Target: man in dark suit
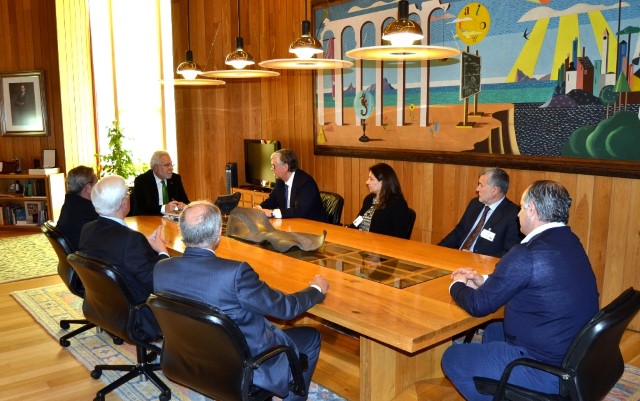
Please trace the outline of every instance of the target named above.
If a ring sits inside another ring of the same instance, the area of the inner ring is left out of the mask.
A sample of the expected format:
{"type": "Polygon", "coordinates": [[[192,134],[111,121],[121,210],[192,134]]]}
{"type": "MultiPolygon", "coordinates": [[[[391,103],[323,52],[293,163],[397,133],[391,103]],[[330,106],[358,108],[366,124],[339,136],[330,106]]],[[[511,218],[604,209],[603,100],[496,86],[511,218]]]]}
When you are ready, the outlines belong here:
{"type": "MultiPolygon", "coordinates": [[[[186,248],[183,256],[159,261],[154,272],[154,291],[171,293],[217,307],[233,319],[245,336],[252,355],[256,355],[276,345],[286,345],[308,356],[309,368],[304,374],[307,391],[318,359],[320,348],[320,335],[313,327],[294,327],[282,331],[264,317],[268,316],[281,320],[291,320],[324,300],[329,284],[322,276],[316,275],[308,287],[293,294],[285,294],[268,286],[246,262],[237,261],[220,258],[214,253],[220,241],[222,222],[220,210],[211,203],[203,201],[189,204],[180,216],[180,229],[186,248]]],[[[292,380],[286,356],[282,355],[262,365],[254,374],[254,384],[274,392],[281,397],[287,396],[287,400],[307,400],[288,391],[288,384],[292,380]]]]}
{"type": "Polygon", "coordinates": [[[478,197],[471,200],[458,224],[438,245],[497,257],[501,257],[522,240],[517,215],[519,210],[518,206],[505,197],[509,187],[509,176],[504,170],[497,168],[488,168],[481,171],[479,176],[477,189],[478,197]]]}
{"type": "MultiPolygon", "coordinates": [[[[567,226],[571,201],[568,191],[559,182],[535,181],[523,194],[519,216],[522,232],[527,236],[497,263],[492,274],[485,277],[465,267],[453,272],[450,294],[457,304],[472,316],[486,316],[504,306],[504,320],[486,325],[482,343],[456,344],[446,350],[442,358],[443,371],[466,400],[478,401],[492,398],[480,394],[475,388],[473,377],[478,376],[499,380],[506,366],[515,359],[527,358],[559,366],[576,334],[598,311],[598,290],[594,274],[587,255],[578,237],[567,226]]],[[[556,395],[559,391],[559,380],[557,376],[535,369],[517,367],[512,372],[508,383],[556,395]]]]}
{"type": "Polygon", "coordinates": [[[182,184],[181,177],[177,174],[173,173],[173,164],[170,155],[165,151],[160,150],[155,152],[152,156],[150,162],[151,169],[135,178],[134,183],[134,189],[132,195],[132,215],[161,215],[166,212],[175,212],[181,210],[190,202],[182,184]]]}
{"type": "MultiPolygon", "coordinates": [[[[168,257],[167,249],[161,237],[161,225],[148,237],[127,227],[124,218],[128,214],[130,206],[130,199],[126,182],[122,177],[116,175],[103,178],[94,185],[91,195],[92,202],[100,218],[84,225],[80,238],[79,251],[103,260],[113,265],[122,276],[133,295],[135,303],[144,303],[153,290],[153,270],[157,261],[168,257]]],[[[149,338],[153,340],[161,338],[161,334],[155,319],[149,308],[142,308],[142,328],[149,338]]]]}
{"type": "Polygon", "coordinates": [[[99,216],[94,207],[91,201],[91,191],[98,180],[93,168],[81,165],[69,170],[66,180],[67,193],[56,226],[64,235],[69,241],[74,250],[78,249],[81,232],[84,225],[89,222],[96,220],[99,216]]]}
{"type": "Polygon", "coordinates": [[[281,149],[271,154],[271,167],[277,179],[276,185],[266,200],[256,207],[262,208],[268,217],[283,218],[304,218],[323,222],[327,222],[328,218],[322,203],[319,190],[315,181],[309,174],[298,168],[298,160],[292,149],[281,149]]]}

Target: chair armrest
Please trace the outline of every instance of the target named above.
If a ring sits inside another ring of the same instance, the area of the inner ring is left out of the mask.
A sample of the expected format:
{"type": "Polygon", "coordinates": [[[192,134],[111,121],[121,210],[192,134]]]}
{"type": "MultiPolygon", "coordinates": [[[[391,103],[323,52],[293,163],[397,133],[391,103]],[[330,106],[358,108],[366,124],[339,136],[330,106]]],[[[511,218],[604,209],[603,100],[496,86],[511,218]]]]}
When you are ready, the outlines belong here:
{"type": "Polygon", "coordinates": [[[291,372],[293,377],[293,381],[290,385],[290,390],[294,393],[302,396],[306,395],[306,386],[302,372],[308,369],[307,355],[303,354],[297,356],[291,348],[287,346],[282,345],[280,346],[273,347],[257,356],[247,364],[250,368],[255,370],[264,362],[282,353],[286,354],[291,372]]]}
{"type": "Polygon", "coordinates": [[[494,396],[494,400],[499,400],[503,399],[505,390],[511,373],[514,368],[518,366],[526,366],[553,374],[566,381],[572,377],[573,373],[567,371],[559,367],[552,365],[528,358],[520,358],[510,362],[504,370],[494,396]]]}

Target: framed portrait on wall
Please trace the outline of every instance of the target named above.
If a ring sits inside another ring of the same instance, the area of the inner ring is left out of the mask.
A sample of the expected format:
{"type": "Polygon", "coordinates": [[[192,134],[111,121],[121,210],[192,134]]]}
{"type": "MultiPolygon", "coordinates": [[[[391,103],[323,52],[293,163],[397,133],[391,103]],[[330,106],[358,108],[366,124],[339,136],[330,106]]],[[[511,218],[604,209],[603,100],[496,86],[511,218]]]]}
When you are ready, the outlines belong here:
{"type": "Polygon", "coordinates": [[[28,71],[0,75],[0,130],[3,136],[48,136],[44,81],[44,76],[42,71],[28,71]]]}

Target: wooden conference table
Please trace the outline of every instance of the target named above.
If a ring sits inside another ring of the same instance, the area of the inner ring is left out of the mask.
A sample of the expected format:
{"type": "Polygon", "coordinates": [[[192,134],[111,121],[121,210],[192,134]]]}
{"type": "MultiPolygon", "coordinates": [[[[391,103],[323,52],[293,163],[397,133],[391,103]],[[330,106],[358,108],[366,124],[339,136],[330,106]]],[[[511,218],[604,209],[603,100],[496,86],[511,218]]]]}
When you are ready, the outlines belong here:
{"type": "MultiPolygon", "coordinates": [[[[216,253],[221,257],[247,261],[267,284],[286,293],[296,292],[306,287],[315,274],[321,274],[330,282],[330,289],[324,302],[308,310],[309,314],[344,327],[360,335],[359,386],[360,400],[393,400],[399,393],[415,392],[418,381],[443,377],[440,364],[442,353],[451,343],[451,338],[499,315],[499,313],[482,318],[473,318],[454,304],[447,291],[451,281],[448,275],[401,289],[294,258],[224,236],[216,253]]],[[[480,273],[492,272],[497,258],[449,249],[424,243],[390,237],[302,219],[272,220],[272,224],[279,230],[319,234],[327,230],[326,242],[360,249],[450,271],[462,266],[472,267],[480,273]]],[[[159,224],[163,224],[163,235],[171,254],[181,254],[185,248],[180,236],[178,224],[157,216],[138,216],[125,218],[128,225],[146,235],[150,234],[159,224]]]]}

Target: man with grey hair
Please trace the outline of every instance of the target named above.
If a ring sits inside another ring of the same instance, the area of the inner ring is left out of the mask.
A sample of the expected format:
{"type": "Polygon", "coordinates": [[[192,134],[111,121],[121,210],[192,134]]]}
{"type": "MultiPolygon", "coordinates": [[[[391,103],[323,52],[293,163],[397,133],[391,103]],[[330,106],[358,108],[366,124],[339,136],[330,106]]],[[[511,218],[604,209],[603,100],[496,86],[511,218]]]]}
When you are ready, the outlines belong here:
{"type": "Polygon", "coordinates": [[[94,172],[93,168],[81,165],[69,170],[66,180],[67,193],[56,225],[69,242],[73,250],[78,249],[81,230],[86,223],[96,220],[98,216],[91,201],[91,192],[93,187],[97,181],[97,177],[94,172]]]}
{"type": "Polygon", "coordinates": [[[163,213],[176,212],[181,210],[190,202],[182,183],[180,175],[173,172],[174,165],[168,152],[163,150],[159,150],[153,153],[150,162],[150,170],[136,177],[134,181],[134,189],[132,195],[132,215],[162,215],[163,213]]]}
{"type": "MultiPolygon", "coordinates": [[[[310,327],[297,327],[281,330],[267,320],[266,315],[281,320],[291,320],[324,300],[330,284],[321,276],[317,274],[305,289],[289,294],[270,288],[246,262],[225,259],[216,255],[215,251],[220,241],[222,223],[220,211],[215,205],[203,200],[188,205],[180,216],[180,229],[186,248],[183,256],[159,261],[154,272],[154,291],[174,294],[219,308],[236,322],[246,339],[252,355],[256,355],[276,345],[286,345],[308,356],[309,369],[304,373],[307,391],[318,359],[321,339],[317,330],[310,327]]],[[[307,399],[289,392],[288,384],[292,380],[286,356],[282,354],[262,365],[254,374],[254,384],[274,392],[287,400],[303,400],[307,399]]]]}
{"type": "Polygon", "coordinates": [[[276,185],[267,199],[254,207],[262,209],[268,217],[283,218],[304,218],[324,222],[328,220],[320,195],[319,189],[314,179],[307,173],[298,167],[298,162],[295,152],[290,149],[281,149],[271,154],[271,168],[276,178],[276,185]]]}
{"type": "Polygon", "coordinates": [[[440,241],[438,245],[497,257],[501,257],[522,239],[518,225],[517,215],[519,210],[518,206],[505,197],[509,187],[509,176],[505,171],[499,168],[486,168],[481,171],[479,176],[476,190],[478,197],[471,200],[458,224],[447,236],[440,241]]]}
{"type": "MultiPolygon", "coordinates": [[[[575,335],[599,310],[597,285],[588,257],[579,239],[567,225],[571,200],[568,191],[559,183],[545,180],[535,182],[523,193],[519,215],[521,228],[526,237],[499,261],[491,275],[483,276],[465,267],[453,272],[450,293],[455,302],[472,316],[486,316],[504,306],[504,320],[486,325],[482,343],[455,344],[445,351],[442,360],[443,371],[466,400],[489,400],[493,397],[477,393],[472,377],[479,376],[499,380],[504,369],[514,359],[529,358],[559,367],[575,335]]],[[[532,368],[517,368],[512,371],[509,383],[547,393],[555,394],[559,393],[559,380],[557,376],[532,368]]]]}
{"type": "MultiPolygon", "coordinates": [[[[124,220],[130,210],[130,198],[127,185],[122,177],[115,175],[103,178],[94,185],[91,194],[92,202],[100,218],[85,225],[82,230],[79,246],[79,251],[103,260],[113,265],[122,276],[133,295],[135,303],[145,302],[153,290],[153,270],[157,261],[168,257],[167,249],[161,236],[161,225],[148,237],[128,227],[124,220]]],[[[148,308],[142,308],[143,323],[142,328],[150,340],[160,339],[161,335],[157,322],[148,308]]]]}

